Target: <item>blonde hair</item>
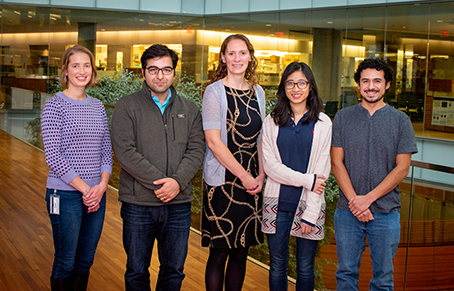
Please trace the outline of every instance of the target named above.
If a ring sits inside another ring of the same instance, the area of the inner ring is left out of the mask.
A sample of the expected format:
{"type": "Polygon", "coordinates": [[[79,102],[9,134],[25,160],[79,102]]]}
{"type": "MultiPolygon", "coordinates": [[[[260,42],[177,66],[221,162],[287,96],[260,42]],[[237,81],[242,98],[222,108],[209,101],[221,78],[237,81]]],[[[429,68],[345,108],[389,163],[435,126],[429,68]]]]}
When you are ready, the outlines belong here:
{"type": "Polygon", "coordinates": [[[97,74],[96,69],[94,65],[94,58],[92,53],[86,48],[80,45],[75,45],[75,46],[68,48],[64,53],[62,57],[62,69],[59,82],[61,83],[63,87],[68,88],[67,77],[67,69],[70,61],[70,57],[75,54],[78,53],[84,53],[88,55],[90,59],[90,62],[92,70],[91,78],[89,82],[86,86],[87,87],[96,87],[99,83],[98,79],[97,78],[97,74]]]}

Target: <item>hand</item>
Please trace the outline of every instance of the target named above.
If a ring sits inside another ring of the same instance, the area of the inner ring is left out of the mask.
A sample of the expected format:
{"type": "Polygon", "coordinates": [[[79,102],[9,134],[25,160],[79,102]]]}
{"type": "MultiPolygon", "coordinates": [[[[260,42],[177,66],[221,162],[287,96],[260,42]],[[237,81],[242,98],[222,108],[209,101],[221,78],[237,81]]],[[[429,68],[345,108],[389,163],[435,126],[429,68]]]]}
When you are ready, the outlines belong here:
{"type": "Polygon", "coordinates": [[[356,217],[368,209],[369,209],[370,205],[371,205],[372,201],[370,201],[367,195],[360,195],[362,196],[357,196],[350,200],[349,204],[349,208],[353,215],[356,217]]]}
{"type": "Polygon", "coordinates": [[[356,216],[357,219],[362,222],[368,222],[374,220],[374,218],[370,210],[368,208],[367,210],[360,214],[361,215],[356,216]]]}
{"type": "Polygon", "coordinates": [[[87,213],[97,212],[96,211],[100,208],[99,204],[107,188],[107,184],[99,184],[92,187],[91,187],[87,194],[82,196],[84,204],[88,207],[88,209],[87,213]]]}
{"type": "Polygon", "coordinates": [[[265,178],[265,174],[263,173],[256,177],[255,179],[258,184],[258,185],[255,189],[249,190],[247,190],[248,193],[252,195],[254,195],[261,192],[262,190],[265,178]]]}
{"type": "Polygon", "coordinates": [[[301,222],[301,232],[302,234],[306,234],[312,232],[314,229],[315,228],[303,222],[301,222]]]}
{"type": "Polygon", "coordinates": [[[243,185],[250,194],[253,194],[248,191],[257,191],[257,189],[259,186],[259,185],[257,181],[252,175],[249,174],[242,178],[240,178],[240,179],[243,185]]]}
{"type": "Polygon", "coordinates": [[[326,179],[327,178],[322,175],[316,175],[316,181],[314,187],[313,192],[320,195],[323,194],[324,189],[325,191],[326,183],[323,181],[326,180],[326,179]]]}
{"type": "Polygon", "coordinates": [[[153,182],[154,185],[162,185],[162,187],[154,192],[155,192],[156,197],[165,203],[169,202],[172,200],[179,194],[180,190],[179,184],[177,183],[175,179],[171,178],[162,178],[164,179],[160,179],[153,182]]]}

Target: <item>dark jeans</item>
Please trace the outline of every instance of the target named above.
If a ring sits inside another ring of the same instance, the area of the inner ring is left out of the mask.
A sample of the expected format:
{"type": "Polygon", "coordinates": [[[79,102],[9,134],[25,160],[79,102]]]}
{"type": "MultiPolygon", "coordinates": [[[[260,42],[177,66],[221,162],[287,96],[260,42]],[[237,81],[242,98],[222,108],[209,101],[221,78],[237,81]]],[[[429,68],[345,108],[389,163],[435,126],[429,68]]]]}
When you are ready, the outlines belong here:
{"type": "MultiPolygon", "coordinates": [[[[276,234],[267,234],[267,238],[270,256],[269,287],[271,291],[277,291],[288,290],[287,268],[289,259],[289,241],[290,231],[292,226],[295,212],[279,211],[278,209],[276,220],[276,234]]],[[[313,291],[315,278],[314,271],[315,254],[316,252],[318,241],[296,237],[296,252],[297,274],[296,291],[313,291]]]]}
{"type": "Polygon", "coordinates": [[[191,215],[191,207],[190,203],[156,206],[142,206],[123,202],[121,209],[121,216],[123,220],[123,242],[127,257],[127,263],[125,277],[125,282],[126,290],[135,291],[150,290],[150,275],[148,270],[150,264],[155,238],[158,242],[158,252],[160,264],[159,273],[155,291],[163,290],[167,291],[180,290],[182,282],[185,276],[183,270],[188,248],[188,243],[191,215]]]}
{"type": "MultiPolygon", "coordinates": [[[[52,226],[54,246],[55,250],[51,279],[64,279],[69,277],[73,273],[80,275],[88,275],[91,267],[93,263],[96,250],[101,234],[105,215],[106,199],[106,195],[104,195],[100,203],[100,207],[98,211],[91,213],[87,213],[87,207],[83,204],[82,195],[79,191],[66,191],[58,190],[56,194],[60,196],[60,215],[49,214],[52,226]]],[[[49,196],[54,193],[54,189],[47,189],[46,194],[47,209],[49,213],[49,196]]]]}

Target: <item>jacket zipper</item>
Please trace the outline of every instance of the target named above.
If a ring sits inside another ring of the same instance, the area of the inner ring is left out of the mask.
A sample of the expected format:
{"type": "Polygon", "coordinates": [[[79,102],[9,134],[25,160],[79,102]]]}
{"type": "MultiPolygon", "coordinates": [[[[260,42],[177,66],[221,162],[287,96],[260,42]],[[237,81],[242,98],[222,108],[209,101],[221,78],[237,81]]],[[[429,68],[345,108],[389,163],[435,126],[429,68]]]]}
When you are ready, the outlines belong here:
{"type": "Polygon", "coordinates": [[[173,139],[175,142],[175,133],[174,118],[174,114],[172,114],[172,123],[173,135],[173,139]]]}
{"type": "Polygon", "coordinates": [[[167,118],[165,116],[165,111],[164,114],[162,116],[164,123],[165,132],[166,150],[166,176],[168,176],[168,165],[169,155],[168,138],[168,133],[167,118]]]}

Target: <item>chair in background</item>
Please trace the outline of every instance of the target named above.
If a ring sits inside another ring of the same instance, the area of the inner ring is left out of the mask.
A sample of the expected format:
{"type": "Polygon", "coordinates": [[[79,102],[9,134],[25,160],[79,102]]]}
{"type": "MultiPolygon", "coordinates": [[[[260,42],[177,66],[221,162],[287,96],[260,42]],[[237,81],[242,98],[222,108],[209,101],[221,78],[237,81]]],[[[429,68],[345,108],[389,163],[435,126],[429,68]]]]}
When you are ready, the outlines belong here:
{"type": "Polygon", "coordinates": [[[338,110],[338,105],[339,101],[327,101],[324,110],[325,108],[325,113],[332,119],[333,119],[338,110]]]}
{"type": "Polygon", "coordinates": [[[404,112],[410,117],[412,121],[421,121],[423,118],[423,109],[422,105],[418,101],[418,96],[415,94],[411,92],[404,92],[399,95],[397,99],[397,103],[394,107],[404,112]]]}

